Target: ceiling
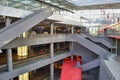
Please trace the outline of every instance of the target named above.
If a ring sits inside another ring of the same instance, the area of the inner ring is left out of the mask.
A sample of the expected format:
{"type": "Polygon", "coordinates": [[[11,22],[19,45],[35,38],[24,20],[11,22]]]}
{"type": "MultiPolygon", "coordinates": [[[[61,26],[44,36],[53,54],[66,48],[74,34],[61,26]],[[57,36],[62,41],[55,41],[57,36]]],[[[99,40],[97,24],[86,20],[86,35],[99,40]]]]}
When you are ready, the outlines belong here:
{"type": "Polygon", "coordinates": [[[75,5],[80,7],[83,6],[97,5],[102,4],[109,4],[116,3],[120,3],[120,0],[65,0],[75,5]]]}
{"type": "Polygon", "coordinates": [[[97,9],[112,9],[110,8],[115,9],[119,9],[120,7],[120,0],[0,0],[0,5],[11,7],[18,8],[22,9],[27,10],[33,11],[41,8],[49,7],[53,7],[57,9],[70,11],[77,10],[82,10],[97,9]]]}
{"type": "Polygon", "coordinates": [[[120,7],[120,0],[35,0],[38,1],[42,1],[46,3],[54,5],[68,10],[87,10],[92,9],[90,10],[95,9],[119,9],[120,7]]]}
{"type": "MultiPolygon", "coordinates": [[[[12,7],[25,10],[29,11],[33,11],[43,8],[48,8],[46,7],[53,8],[56,10],[61,11],[59,10],[64,10],[72,12],[86,10],[92,10],[97,9],[101,11],[98,14],[101,18],[102,9],[120,9],[120,0],[0,0],[0,5],[11,7],[12,7]]],[[[81,15],[86,13],[83,12],[84,13],[80,12],[82,13],[78,14],[84,17],[88,17],[87,18],[90,16],[92,19],[92,15],[94,17],[95,13],[96,15],[97,13],[94,12],[96,11],[88,11],[87,13],[92,14],[90,15],[86,14],[88,15],[87,16],[85,15],[86,16],[81,15]]],[[[0,17],[0,18],[1,23],[4,19],[0,17]]],[[[116,11],[110,10],[114,13],[118,11],[116,11]]],[[[108,14],[106,10],[106,15],[108,14]]],[[[98,16],[97,18],[99,18],[98,16]]]]}

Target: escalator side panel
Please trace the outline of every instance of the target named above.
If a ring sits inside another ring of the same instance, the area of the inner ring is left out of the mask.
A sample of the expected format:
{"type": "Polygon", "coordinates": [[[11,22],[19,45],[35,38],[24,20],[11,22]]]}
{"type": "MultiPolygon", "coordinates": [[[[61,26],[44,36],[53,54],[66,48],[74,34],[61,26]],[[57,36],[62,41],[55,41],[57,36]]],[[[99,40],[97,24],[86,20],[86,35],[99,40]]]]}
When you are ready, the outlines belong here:
{"type": "Polygon", "coordinates": [[[10,28],[4,29],[6,30],[1,31],[0,36],[0,47],[1,47],[8,43],[18,36],[24,32],[28,30],[34,26],[47,18],[52,15],[52,12],[49,10],[46,9],[41,11],[40,12],[31,14],[28,16],[24,18],[17,22],[15,22],[15,23],[10,25],[10,28]]]}

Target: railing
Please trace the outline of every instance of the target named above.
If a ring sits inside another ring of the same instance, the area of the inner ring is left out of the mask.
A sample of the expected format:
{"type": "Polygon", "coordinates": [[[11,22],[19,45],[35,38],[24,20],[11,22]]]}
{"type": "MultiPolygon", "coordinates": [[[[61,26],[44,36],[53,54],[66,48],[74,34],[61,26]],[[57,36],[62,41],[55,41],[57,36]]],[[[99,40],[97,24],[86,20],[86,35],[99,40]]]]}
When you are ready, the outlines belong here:
{"type": "Polygon", "coordinates": [[[29,38],[27,39],[32,38],[39,38],[42,37],[40,38],[45,37],[55,37],[62,38],[63,36],[63,38],[67,36],[68,35],[72,35],[70,34],[52,34],[54,35],[48,34],[29,34],[28,36],[23,38],[24,37],[20,38],[22,37],[17,37],[17,39],[25,39],[29,38]]]}
{"type": "MultiPolygon", "coordinates": [[[[13,63],[14,68],[15,68],[17,64],[17,66],[24,63],[25,63],[29,61],[32,61],[38,59],[42,58],[40,59],[47,57],[45,58],[49,57],[49,54],[45,54],[45,55],[38,56],[30,58],[28,58],[14,62],[13,63]]],[[[0,69],[2,69],[4,68],[4,70],[6,66],[7,68],[7,65],[5,63],[4,65],[0,65],[0,69]]],[[[1,73],[1,70],[0,71],[1,73]]],[[[5,71],[6,71],[6,70],[5,69],[5,71]]]]}
{"type": "MultiPolygon", "coordinates": [[[[31,63],[33,63],[40,60],[44,60],[48,58],[50,58],[50,53],[47,53],[47,54],[36,56],[29,58],[28,58],[14,62],[13,63],[14,69],[18,68],[19,67],[27,65],[31,63]]],[[[5,63],[4,65],[0,65],[0,73],[8,70],[6,68],[7,66],[5,63]]],[[[65,54],[63,53],[68,53],[70,51],[59,51],[55,52],[54,56],[57,56],[61,54],[61,53],[65,54]]]]}

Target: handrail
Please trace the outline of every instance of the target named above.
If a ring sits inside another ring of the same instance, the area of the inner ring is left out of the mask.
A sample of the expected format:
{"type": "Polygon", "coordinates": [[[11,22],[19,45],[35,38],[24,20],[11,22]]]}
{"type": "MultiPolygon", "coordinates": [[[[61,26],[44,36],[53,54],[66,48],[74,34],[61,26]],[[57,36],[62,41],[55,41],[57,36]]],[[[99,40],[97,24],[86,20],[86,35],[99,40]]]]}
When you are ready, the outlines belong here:
{"type": "MultiPolygon", "coordinates": [[[[49,55],[49,53],[42,55],[29,58],[25,59],[19,61],[13,62],[13,65],[15,65],[25,62],[37,59],[45,57],[48,57],[49,55]]],[[[0,65],[0,68],[6,67],[7,65],[5,63],[4,65],[0,65]]],[[[66,51],[65,51],[61,53],[66,53],[66,51]]],[[[68,52],[68,51],[67,50],[67,52],[68,52]]]]}
{"type": "MultiPolygon", "coordinates": [[[[47,56],[49,54],[44,54],[46,55],[37,56],[25,59],[19,61],[13,62],[13,65],[16,65],[21,63],[24,62],[31,60],[37,59],[43,57],[47,56]]],[[[4,64],[4,65],[0,65],[0,68],[2,68],[8,65],[4,64]]]]}

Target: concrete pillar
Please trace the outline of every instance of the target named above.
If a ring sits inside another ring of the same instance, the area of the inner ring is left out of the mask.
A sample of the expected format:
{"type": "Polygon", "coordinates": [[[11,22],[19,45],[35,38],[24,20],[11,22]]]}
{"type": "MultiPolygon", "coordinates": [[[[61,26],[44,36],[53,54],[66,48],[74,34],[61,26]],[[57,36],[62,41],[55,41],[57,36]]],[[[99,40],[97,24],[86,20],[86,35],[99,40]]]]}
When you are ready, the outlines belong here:
{"type": "MultiPolygon", "coordinates": [[[[50,80],[54,80],[54,63],[51,63],[50,66],[50,80]]],[[[52,43],[50,43],[50,57],[53,58],[54,56],[54,44],[52,43]]],[[[54,23],[51,23],[50,30],[50,34],[53,35],[53,27],[54,23]]]]}
{"type": "Polygon", "coordinates": [[[52,43],[50,43],[50,57],[53,58],[54,56],[54,44],[52,43]]]}
{"type": "Polygon", "coordinates": [[[50,66],[50,80],[54,80],[54,63],[51,63],[50,66]]]}
{"type": "MultiPolygon", "coordinates": [[[[13,70],[12,57],[12,49],[7,49],[7,67],[9,72],[13,70]]],[[[11,23],[11,18],[7,17],[6,16],[5,26],[9,26],[11,23]]],[[[12,80],[14,79],[10,79],[8,80],[12,80]]]]}
{"type": "Polygon", "coordinates": [[[6,17],[6,19],[5,26],[9,26],[11,22],[11,19],[8,17],[6,17]]]}
{"type": "MultiPolygon", "coordinates": [[[[13,69],[12,56],[12,50],[11,49],[7,49],[7,64],[8,72],[11,72],[13,69]]],[[[12,80],[14,79],[10,79],[8,80],[12,80]]]]}
{"type": "Polygon", "coordinates": [[[69,49],[72,54],[73,51],[73,45],[71,41],[69,44],[69,49]]]}
{"type": "Polygon", "coordinates": [[[7,49],[7,64],[8,70],[9,72],[13,70],[12,57],[12,50],[11,49],[7,49]]]}
{"type": "MultiPolygon", "coordinates": [[[[71,56],[71,60],[73,60],[73,42],[71,42],[70,45],[71,56]]],[[[71,33],[72,34],[74,34],[74,26],[72,26],[71,33]]]]}
{"type": "Polygon", "coordinates": [[[69,44],[69,48],[71,55],[71,60],[73,60],[73,53],[74,55],[73,50],[73,42],[70,42],[69,44]]]}
{"type": "Polygon", "coordinates": [[[53,26],[54,28],[54,23],[50,23],[50,34],[53,35],[53,28],[54,30],[53,26]]]}
{"type": "MultiPolygon", "coordinates": [[[[52,59],[54,55],[54,44],[52,43],[50,43],[50,55],[52,59]]],[[[50,32],[51,35],[53,35],[53,27],[54,23],[51,23],[50,32]]]]}
{"type": "MultiPolygon", "coordinates": [[[[12,71],[13,70],[12,59],[12,50],[11,49],[7,49],[7,63],[8,71],[12,71]]],[[[6,19],[5,26],[9,26],[11,22],[11,19],[8,17],[6,17],[6,19]]]]}
{"type": "Polygon", "coordinates": [[[74,34],[74,26],[72,26],[71,33],[74,34]]]}

